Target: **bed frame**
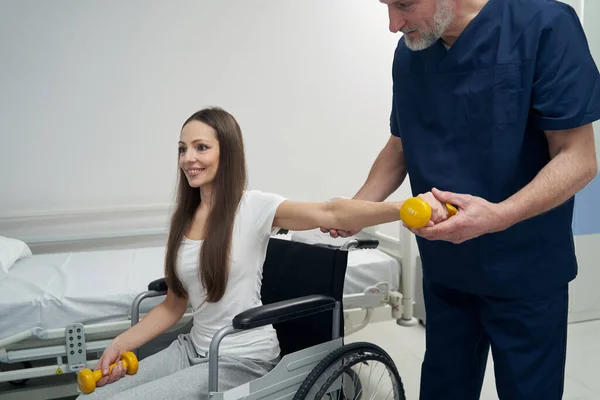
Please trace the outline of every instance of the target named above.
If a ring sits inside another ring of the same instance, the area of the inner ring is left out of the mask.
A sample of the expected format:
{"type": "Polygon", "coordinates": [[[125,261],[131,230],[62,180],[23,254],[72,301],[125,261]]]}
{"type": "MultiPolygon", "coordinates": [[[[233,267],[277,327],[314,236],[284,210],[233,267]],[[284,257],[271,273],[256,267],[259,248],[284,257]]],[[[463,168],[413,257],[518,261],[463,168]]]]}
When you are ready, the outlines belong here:
{"type": "MultiPolygon", "coordinates": [[[[28,330],[0,340],[0,393],[0,400],[47,399],[77,395],[76,372],[85,367],[94,369],[103,351],[110,343],[113,338],[130,327],[133,320],[129,318],[118,322],[84,325],[79,324],[62,328],[49,330],[28,330]],[[70,354],[69,348],[72,345],[86,349],[82,354],[70,354]],[[15,369],[4,370],[7,366],[15,369]]],[[[418,320],[413,316],[415,282],[414,263],[411,256],[410,233],[401,228],[399,240],[372,228],[364,230],[354,238],[350,238],[345,245],[349,249],[355,245],[356,239],[377,241],[377,248],[397,260],[401,268],[400,280],[397,284],[401,291],[390,291],[390,282],[382,282],[372,287],[366,288],[362,294],[344,295],[344,335],[348,336],[364,328],[371,322],[393,319],[400,325],[407,327],[418,325],[418,320]]],[[[175,327],[141,349],[140,359],[165,347],[180,333],[189,331],[192,321],[191,309],[188,311],[175,327]]],[[[144,317],[133,315],[133,319],[144,317]]],[[[66,250],[63,243],[61,251],[66,250]]],[[[137,242],[138,246],[145,244],[137,242]]]]}

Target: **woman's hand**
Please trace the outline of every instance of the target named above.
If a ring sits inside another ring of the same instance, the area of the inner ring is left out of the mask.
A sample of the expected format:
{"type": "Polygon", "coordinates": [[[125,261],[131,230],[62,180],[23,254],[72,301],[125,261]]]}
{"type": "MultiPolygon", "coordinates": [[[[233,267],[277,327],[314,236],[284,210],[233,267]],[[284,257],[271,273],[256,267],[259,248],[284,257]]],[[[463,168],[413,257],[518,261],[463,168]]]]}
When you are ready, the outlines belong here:
{"type": "Polygon", "coordinates": [[[112,383],[118,380],[126,374],[126,370],[123,366],[120,360],[121,356],[126,350],[120,347],[116,340],[113,341],[104,351],[95,369],[101,369],[104,376],[96,384],[97,387],[112,383]],[[110,372],[110,365],[114,363],[118,363],[113,368],[110,372]]]}
{"type": "Polygon", "coordinates": [[[431,191],[425,193],[419,194],[417,197],[421,199],[430,205],[432,212],[430,220],[434,225],[441,222],[447,220],[449,216],[449,212],[446,204],[437,199],[431,191]]]}

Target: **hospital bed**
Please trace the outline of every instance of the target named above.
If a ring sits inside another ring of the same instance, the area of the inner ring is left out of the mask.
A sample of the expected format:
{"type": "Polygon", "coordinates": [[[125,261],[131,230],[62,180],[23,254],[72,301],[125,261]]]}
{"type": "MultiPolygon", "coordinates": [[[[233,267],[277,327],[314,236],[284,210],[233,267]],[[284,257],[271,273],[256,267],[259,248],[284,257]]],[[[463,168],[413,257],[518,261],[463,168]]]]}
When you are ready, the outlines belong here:
{"type": "MultiPolygon", "coordinates": [[[[93,368],[102,352],[114,337],[124,331],[164,298],[159,295],[141,299],[140,294],[148,291],[148,283],[163,278],[164,246],[127,249],[32,255],[19,260],[8,271],[0,276],[0,386],[0,399],[18,399],[53,398],[75,394],[74,372],[84,366],[93,368]],[[74,343],[87,351],[71,353],[70,346],[74,343]],[[53,388],[54,397],[48,397],[48,381],[53,388]],[[45,382],[37,386],[37,380],[45,382]]],[[[413,326],[416,322],[412,315],[412,273],[409,263],[403,265],[399,250],[399,242],[374,232],[365,231],[355,239],[332,239],[318,232],[290,233],[274,235],[273,240],[291,240],[319,246],[340,248],[349,252],[343,290],[344,336],[366,327],[375,308],[386,308],[390,318],[396,319],[399,325],[413,326]],[[358,240],[377,240],[380,248],[354,249],[358,240]]],[[[180,333],[188,331],[191,326],[192,310],[188,310],[179,323],[167,333],[139,350],[140,359],[165,347],[180,333]]]]}

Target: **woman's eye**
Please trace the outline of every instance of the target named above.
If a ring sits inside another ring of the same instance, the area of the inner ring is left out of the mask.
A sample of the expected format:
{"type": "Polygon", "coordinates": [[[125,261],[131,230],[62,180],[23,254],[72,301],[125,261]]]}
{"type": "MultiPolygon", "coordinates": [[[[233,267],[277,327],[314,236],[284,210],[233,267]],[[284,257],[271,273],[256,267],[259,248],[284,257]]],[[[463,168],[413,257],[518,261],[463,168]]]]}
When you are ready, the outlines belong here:
{"type": "Polygon", "coordinates": [[[178,147],[178,152],[180,155],[184,153],[185,152],[185,148],[180,147],[179,149],[178,147]]]}
{"type": "Polygon", "coordinates": [[[199,151],[203,151],[208,149],[208,147],[204,145],[199,145],[198,148],[199,151]]]}

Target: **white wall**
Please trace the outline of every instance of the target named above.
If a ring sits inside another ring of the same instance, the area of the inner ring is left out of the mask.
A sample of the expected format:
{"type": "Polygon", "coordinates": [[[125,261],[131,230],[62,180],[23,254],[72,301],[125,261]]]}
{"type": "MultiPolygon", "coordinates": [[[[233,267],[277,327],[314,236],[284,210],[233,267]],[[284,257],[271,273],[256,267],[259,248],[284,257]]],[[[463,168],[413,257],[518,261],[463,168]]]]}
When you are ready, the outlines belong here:
{"type": "MultiPolygon", "coordinates": [[[[598,204],[600,200],[600,177],[597,176],[592,183],[576,196],[575,205],[575,244],[579,267],[579,275],[571,284],[570,310],[569,321],[574,322],[596,319],[600,319],[600,291],[598,291],[598,282],[600,282],[600,269],[598,265],[600,242],[600,218],[598,214],[598,204]]],[[[592,55],[600,68],[600,28],[597,23],[600,18],[600,2],[596,0],[585,0],[581,5],[584,27],[592,55]]],[[[600,123],[596,122],[594,125],[597,157],[600,163],[600,123]]]]}
{"type": "MultiPolygon", "coordinates": [[[[582,3],[581,8],[583,16],[583,24],[590,47],[591,52],[597,66],[600,70],[600,28],[598,24],[600,20],[600,1],[588,0],[578,0],[582,3]]],[[[600,161],[600,121],[598,121],[594,124],[596,152],[598,158],[600,161]]]]}
{"type": "MultiPolygon", "coordinates": [[[[389,135],[389,116],[391,100],[391,62],[398,37],[388,31],[386,6],[376,1],[353,0],[253,1],[226,2],[215,0],[166,2],[141,0],[84,2],[59,0],[0,3],[0,108],[3,112],[0,121],[0,232],[28,238],[78,234],[89,215],[85,213],[76,224],[65,226],[64,215],[82,212],[102,212],[93,218],[108,217],[101,210],[163,210],[173,199],[176,170],[176,145],[181,124],[193,111],[208,105],[220,105],[236,115],[245,135],[251,187],[279,193],[297,200],[316,200],[353,195],[366,178],[370,166],[389,135]],[[44,229],[38,220],[9,219],[10,217],[50,215],[44,229]]],[[[135,223],[112,224],[106,231],[160,226],[143,218],[135,223]]],[[[406,183],[393,198],[403,198],[410,194],[406,183]]]]}

